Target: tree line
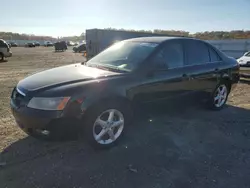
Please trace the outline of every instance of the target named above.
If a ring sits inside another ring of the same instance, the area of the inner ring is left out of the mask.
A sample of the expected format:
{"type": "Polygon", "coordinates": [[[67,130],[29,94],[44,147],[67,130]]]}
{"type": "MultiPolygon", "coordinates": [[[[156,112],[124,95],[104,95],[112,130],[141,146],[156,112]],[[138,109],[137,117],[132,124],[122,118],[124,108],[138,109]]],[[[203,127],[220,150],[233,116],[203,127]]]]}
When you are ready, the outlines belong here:
{"type": "Polygon", "coordinates": [[[206,40],[214,40],[233,39],[250,39],[250,30],[241,30],[223,31],[211,31],[199,32],[192,34],[190,32],[179,30],[163,30],[159,29],[149,30],[131,30],[119,29],[111,28],[107,28],[105,29],[113,30],[124,31],[141,32],[157,34],[162,34],[174,36],[179,36],[192,37],[201,39],[206,40]]]}
{"type": "Polygon", "coordinates": [[[59,40],[72,41],[76,42],[81,41],[85,39],[85,33],[83,33],[79,36],[72,36],[60,37],[56,38],[49,36],[39,36],[31,34],[23,34],[8,32],[0,32],[0,39],[9,40],[24,40],[41,41],[54,41],[59,40]]]}
{"type": "MultiPolygon", "coordinates": [[[[250,39],[250,30],[242,30],[222,31],[211,31],[199,32],[192,34],[186,31],[176,30],[163,30],[159,29],[149,30],[129,30],[123,29],[107,28],[105,29],[112,30],[126,31],[139,32],[161,34],[165,35],[178,36],[193,37],[205,40],[212,40],[233,39],[250,39]]],[[[50,36],[39,36],[35,35],[23,34],[8,32],[0,32],[0,39],[9,40],[36,40],[51,41],[60,40],[73,41],[75,42],[85,40],[85,33],[83,33],[79,36],[71,36],[56,38],[54,38],[50,36]]]]}
{"type": "Polygon", "coordinates": [[[8,32],[0,32],[0,39],[9,40],[34,40],[34,41],[36,40],[51,41],[56,39],[50,36],[41,36],[33,35],[23,34],[8,32]]]}

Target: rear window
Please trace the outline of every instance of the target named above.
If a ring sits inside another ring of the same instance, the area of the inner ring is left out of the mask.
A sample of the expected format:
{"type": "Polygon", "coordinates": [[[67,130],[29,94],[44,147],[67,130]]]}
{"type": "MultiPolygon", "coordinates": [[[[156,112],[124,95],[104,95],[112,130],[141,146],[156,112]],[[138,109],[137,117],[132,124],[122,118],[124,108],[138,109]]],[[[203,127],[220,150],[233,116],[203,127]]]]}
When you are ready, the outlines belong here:
{"type": "Polygon", "coordinates": [[[221,59],[217,53],[218,52],[214,52],[216,51],[210,47],[209,47],[210,61],[212,62],[216,62],[221,60],[221,59]]]}

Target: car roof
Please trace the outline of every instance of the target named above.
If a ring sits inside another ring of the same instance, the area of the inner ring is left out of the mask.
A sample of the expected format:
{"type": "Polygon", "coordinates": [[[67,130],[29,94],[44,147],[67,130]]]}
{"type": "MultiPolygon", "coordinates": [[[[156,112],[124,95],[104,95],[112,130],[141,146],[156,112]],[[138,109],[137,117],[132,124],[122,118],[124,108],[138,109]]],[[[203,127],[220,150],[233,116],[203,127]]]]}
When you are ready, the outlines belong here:
{"type": "Polygon", "coordinates": [[[124,41],[135,42],[141,42],[156,43],[160,43],[164,42],[168,40],[172,40],[179,39],[184,40],[182,39],[196,40],[201,41],[198,39],[187,37],[170,37],[158,36],[156,37],[141,37],[129,39],[128,39],[124,41]]]}

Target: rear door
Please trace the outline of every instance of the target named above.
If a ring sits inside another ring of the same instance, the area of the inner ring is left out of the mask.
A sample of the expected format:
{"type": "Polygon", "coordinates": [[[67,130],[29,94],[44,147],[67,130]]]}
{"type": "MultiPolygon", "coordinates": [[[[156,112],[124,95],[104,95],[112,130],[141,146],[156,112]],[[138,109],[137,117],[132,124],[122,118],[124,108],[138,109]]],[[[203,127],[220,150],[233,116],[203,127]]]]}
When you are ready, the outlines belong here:
{"type": "Polygon", "coordinates": [[[202,41],[190,39],[186,39],[188,40],[185,40],[185,47],[186,65],[185,63],[186,68],[185,72],[190,81],[188,87],[200,94],[205,94],[213,91],[217,84],[219,79],[219,69],[221,62],[221,60],[219,56],[209,45],[202,41]]]}

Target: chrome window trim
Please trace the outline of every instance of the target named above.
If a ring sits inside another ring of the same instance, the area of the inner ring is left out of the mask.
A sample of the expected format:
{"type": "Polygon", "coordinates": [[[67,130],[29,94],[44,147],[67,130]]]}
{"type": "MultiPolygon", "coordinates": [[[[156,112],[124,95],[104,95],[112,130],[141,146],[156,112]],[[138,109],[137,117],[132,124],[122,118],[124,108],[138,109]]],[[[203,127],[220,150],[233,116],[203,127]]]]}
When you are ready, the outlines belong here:
{"type": "Polygon", "coordinates": [[[198,64],[186,65],[173,68],[163,69],[157,69],[154,71],[164,71],[176,69],[184,68],[194,66],[202,65],[211,64],[220,63],[223,61],[217,61],[213,62],[210,62],[198,64]]]}

